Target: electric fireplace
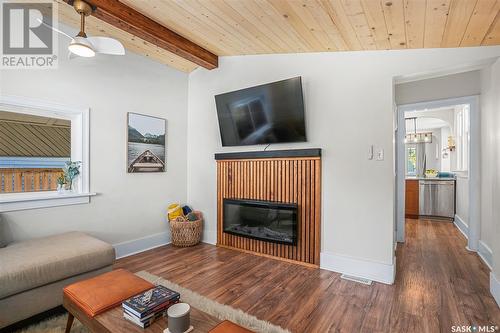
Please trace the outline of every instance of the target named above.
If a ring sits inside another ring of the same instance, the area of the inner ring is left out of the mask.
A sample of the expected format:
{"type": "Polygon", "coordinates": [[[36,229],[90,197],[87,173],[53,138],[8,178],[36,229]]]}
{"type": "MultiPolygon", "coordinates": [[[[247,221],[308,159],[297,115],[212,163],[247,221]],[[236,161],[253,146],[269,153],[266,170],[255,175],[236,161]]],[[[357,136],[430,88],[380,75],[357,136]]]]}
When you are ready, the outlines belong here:
{"type": "Polygon", "coordinates": [[[297,204],[268,201],[247,200],[235,199],[223,199],[223,232],[245,237],[284,244],[297,245],[297,230],[298,226],[297,213],[297,204]]]}

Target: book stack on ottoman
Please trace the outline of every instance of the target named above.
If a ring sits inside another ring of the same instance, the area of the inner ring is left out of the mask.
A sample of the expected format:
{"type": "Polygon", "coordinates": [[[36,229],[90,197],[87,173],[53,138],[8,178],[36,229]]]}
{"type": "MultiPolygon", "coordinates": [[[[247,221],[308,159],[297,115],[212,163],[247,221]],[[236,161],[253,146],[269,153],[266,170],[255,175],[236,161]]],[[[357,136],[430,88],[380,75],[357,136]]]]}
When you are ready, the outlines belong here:
{"type": "Polygon", "coordinates": [[[132,297],[122,303],[123,313],[124,317],[128,320],[143,328],[149,327],[154,321],[163,316],[164,316],[168,308],[172,305],[179,302],[180,294],[161,285],[150,290],[132,297]]]}

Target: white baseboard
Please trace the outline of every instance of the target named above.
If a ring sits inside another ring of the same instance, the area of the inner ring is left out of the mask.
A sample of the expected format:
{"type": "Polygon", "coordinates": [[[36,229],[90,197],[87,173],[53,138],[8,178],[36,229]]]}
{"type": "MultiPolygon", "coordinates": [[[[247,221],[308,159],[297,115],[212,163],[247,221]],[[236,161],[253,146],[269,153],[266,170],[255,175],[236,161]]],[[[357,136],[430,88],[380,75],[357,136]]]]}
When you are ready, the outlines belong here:
{"type": "Polygon", "coordinates": [[[161,246],[165,245],[170,243],[171,238],[169,232],[162,232],[137,239],[123,242],[112,245],[114,246],[116,253],[116,257],[117,259],[125,257],[142,252],[161,246]]]}
{"type": "Polygon", "coordinates": [[[205,243],[209,244],[216,245],[217,238],[217,234],[215,230],[204,230],[202,238],[202,242],[205,243]]]}
{"type": "Polygon", "coordinates": [[[483,241],[479,240],[478,245],[478,250],[477,252],[480,257],[483,261],[489,268],[491,270],[492,270],[493,256],[492,251],[483,241]]]}
{"type": "Polygon", "coordinates": [[[455,215],[454,220],[454,222],[453,222],[455,225],[459,230],[465,237],[467,240],[468,238],[468,225],[457,215],[455,215]]]}
{"type": "Polygon", "coordinates": [[[498,280],[493,272],[490,272],[490,291],[492,295],[497,303],[497,304],[500,308],[500,281],[498,280]]]}
{"type": "Polygon", "coordinates": [[[387,284],[393,284],[395,279],[395,256],[394,259],[394,264],[388,264],[364,260],[341,255],[339,255],[327,252],[321,252],[320,259],[320,268],[340,273],[363,278],[387,284]]]}

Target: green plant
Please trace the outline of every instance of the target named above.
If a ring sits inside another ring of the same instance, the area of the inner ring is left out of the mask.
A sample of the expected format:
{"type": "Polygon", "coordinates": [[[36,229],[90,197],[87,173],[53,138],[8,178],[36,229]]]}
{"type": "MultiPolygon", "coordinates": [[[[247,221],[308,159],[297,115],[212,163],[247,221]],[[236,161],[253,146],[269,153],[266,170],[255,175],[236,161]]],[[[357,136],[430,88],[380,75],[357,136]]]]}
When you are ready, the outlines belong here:
{"type": "Polygon", "coordinates": [[[63,169],[64,173],[64,177],[69,185],[69,189],[72,189],[72,185],[74,180],[80,173],[80,171],[81,161],[67,161],[63,169]]]}
{"type": "Polygon", "coordinates": [[[56,181],[58,185],[62,186],[61,187],[66,183],[66,179],[64,175],[65,174],[61,174],[57,179],[56,181]]]}

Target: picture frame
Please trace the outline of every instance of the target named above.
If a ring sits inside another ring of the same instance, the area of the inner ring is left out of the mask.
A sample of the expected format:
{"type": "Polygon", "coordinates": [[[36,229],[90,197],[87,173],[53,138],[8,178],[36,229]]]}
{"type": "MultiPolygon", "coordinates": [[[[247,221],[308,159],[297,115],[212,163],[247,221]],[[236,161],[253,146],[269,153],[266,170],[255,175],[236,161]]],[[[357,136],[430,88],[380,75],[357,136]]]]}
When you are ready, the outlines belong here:
{"type": "Polygon", "coordinates": [[[167,120],[163,118],[132,112],[127,112],[127,173],[141,173],[162,172],[166,172],[166,152],[167,120]]]}

